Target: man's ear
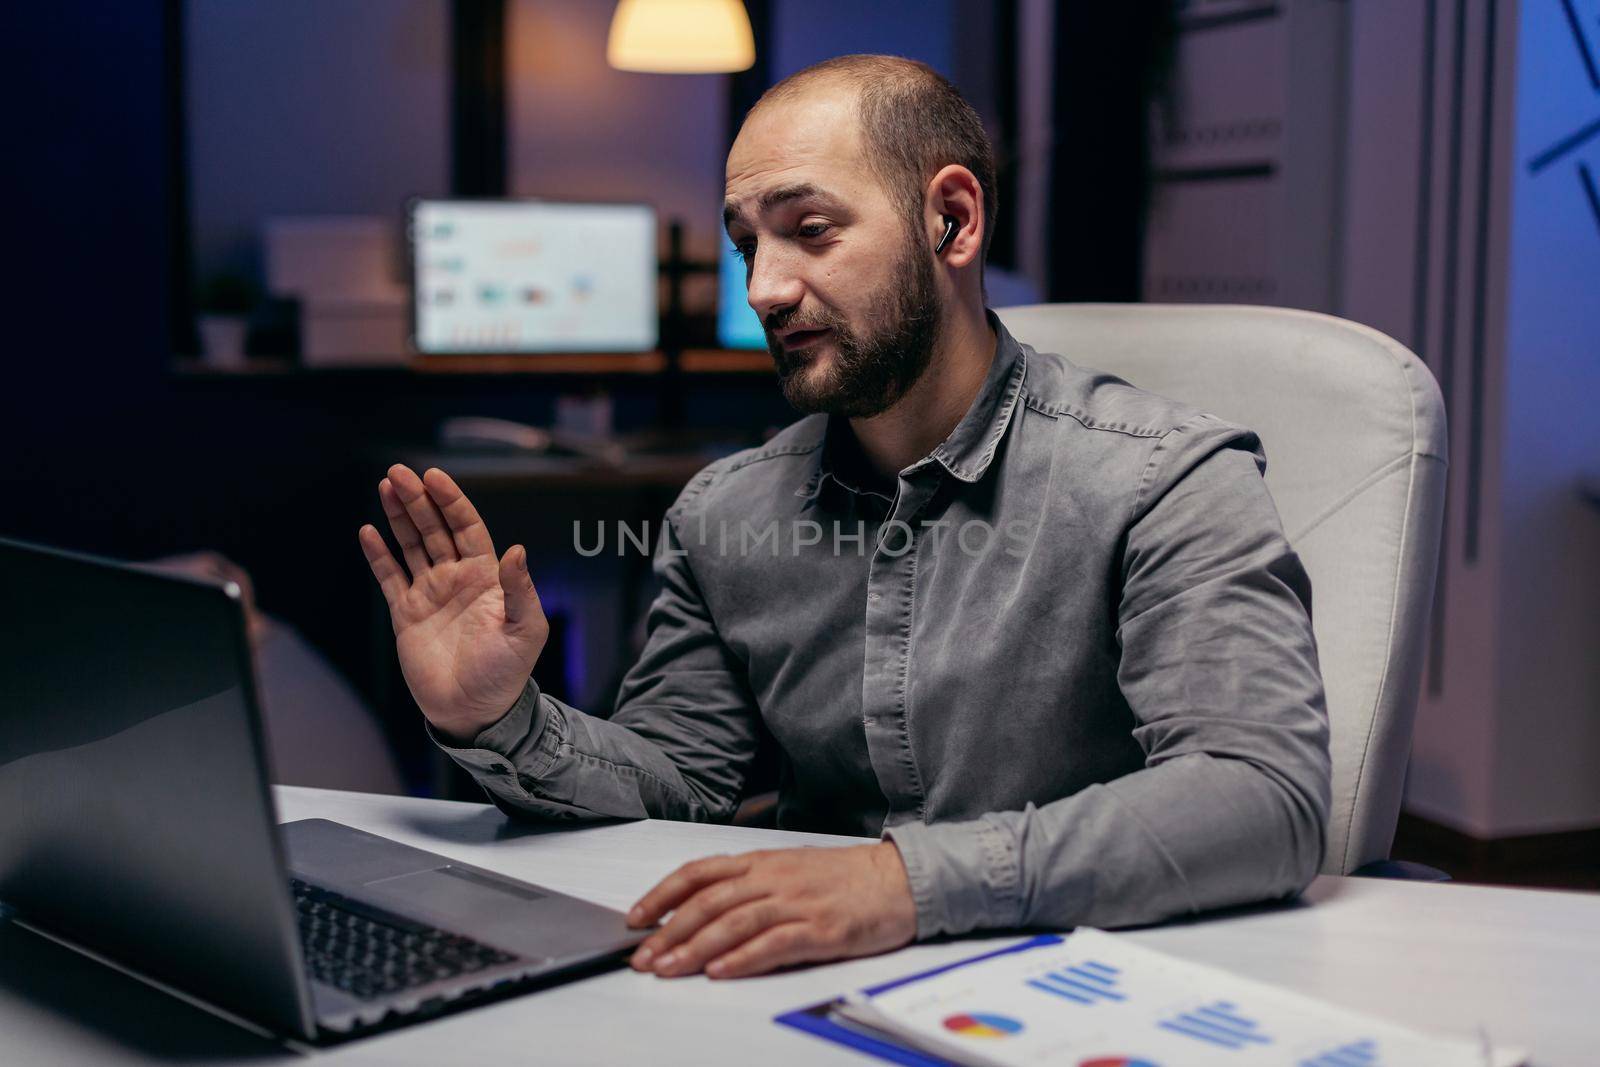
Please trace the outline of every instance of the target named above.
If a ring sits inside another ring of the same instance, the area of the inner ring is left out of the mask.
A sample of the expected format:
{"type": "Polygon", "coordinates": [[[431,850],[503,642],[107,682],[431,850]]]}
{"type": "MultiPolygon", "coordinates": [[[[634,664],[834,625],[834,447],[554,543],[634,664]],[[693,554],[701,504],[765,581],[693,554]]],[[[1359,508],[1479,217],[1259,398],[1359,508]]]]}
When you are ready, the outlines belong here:
{"type": "Polygon", "coordinates": [[[949,165],[939,171],[931,180],[926,190],[923,224],[927,233],[930,247],[937,247],[948,228],[947,219],[954,219],[956,226],[955,231],[945,243],[941,258],[945,264],[959,269],[980,260],[987,221],[981,185],[971,170],[959,165],[949,165]]]}

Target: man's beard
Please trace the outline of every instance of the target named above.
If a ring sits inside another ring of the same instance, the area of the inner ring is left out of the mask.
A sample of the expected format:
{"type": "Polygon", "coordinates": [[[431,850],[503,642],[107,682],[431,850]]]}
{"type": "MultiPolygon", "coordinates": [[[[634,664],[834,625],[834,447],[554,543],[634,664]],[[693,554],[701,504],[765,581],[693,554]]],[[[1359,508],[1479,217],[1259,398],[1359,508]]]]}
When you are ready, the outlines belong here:
{"type": "Polygon", "coordinates": [[[787,353],[775,332],[792,327],[794,316],[767,325],[768,348],[775,362],[786,401],[803,413],[825,413],[854,418],[866,418],[881,414],[901,398],[928,368],[938,336],[941,310],[926,236],[916,231],[869,311],[872,333],[857,335],[840,317],[824,315],[802,323],[812,329],[829,329],[836,350],[832,364],[821,378],[814,378],[805,373],[817,357],[815,341],[809,349],[796,354],[787,353]]]}

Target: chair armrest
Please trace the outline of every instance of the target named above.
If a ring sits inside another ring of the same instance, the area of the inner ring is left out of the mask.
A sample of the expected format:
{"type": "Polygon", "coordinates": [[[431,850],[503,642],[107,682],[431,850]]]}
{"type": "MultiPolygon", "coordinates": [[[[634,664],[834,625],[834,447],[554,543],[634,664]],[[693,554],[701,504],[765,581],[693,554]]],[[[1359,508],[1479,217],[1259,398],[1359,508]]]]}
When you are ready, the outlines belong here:
{"type": "Polygon", "coordinates": [[[1389,860],[1375,860],[1363,865],[1350,873],[1355,877],[1367,877],[1432,882],[1445,882],[1453,880],[1449,874],[1439,869],[1411,861],[1389,860]]]}

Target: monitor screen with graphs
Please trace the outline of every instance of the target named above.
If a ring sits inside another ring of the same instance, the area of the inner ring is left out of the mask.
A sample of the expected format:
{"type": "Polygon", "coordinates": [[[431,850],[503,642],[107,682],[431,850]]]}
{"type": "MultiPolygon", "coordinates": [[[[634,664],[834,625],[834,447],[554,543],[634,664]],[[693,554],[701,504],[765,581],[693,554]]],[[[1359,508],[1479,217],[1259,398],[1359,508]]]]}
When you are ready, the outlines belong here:
{"type": "Polygon", "coordinates": [[[412,259],[414,345],[421,354],[649,351],[658,345],[657,268],[657,228],[654,208],[639,204],[610,204],[520,200],[418,200],[411,202],[407,227],[412,259]]]}

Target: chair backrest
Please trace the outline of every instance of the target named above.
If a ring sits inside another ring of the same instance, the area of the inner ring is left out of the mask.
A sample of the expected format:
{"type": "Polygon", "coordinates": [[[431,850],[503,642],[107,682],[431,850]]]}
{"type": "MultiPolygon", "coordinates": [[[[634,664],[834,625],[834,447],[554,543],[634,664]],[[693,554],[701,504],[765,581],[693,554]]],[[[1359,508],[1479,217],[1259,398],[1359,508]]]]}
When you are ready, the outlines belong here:
{"type": "Polygon", "coordinates": [[[1265,478],[1288,537],[1313,581],[1313,621],[1330,714],[1333,783],[1331,816],[1323,873],[1342,874],[1387,855],[1395,830],[1426,646],[1426,632],[1438,554],[1447,462],[1445,414],[1439,390],[1427,368],[1406,348],[1375,330],[1316,312],[1250,306],[1057,304],[997,309],[996,313],[1016,338],[1042,352],[1052,352],[1255,430],[1269,459],[1265,478]]]}

